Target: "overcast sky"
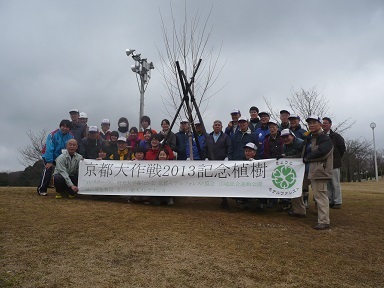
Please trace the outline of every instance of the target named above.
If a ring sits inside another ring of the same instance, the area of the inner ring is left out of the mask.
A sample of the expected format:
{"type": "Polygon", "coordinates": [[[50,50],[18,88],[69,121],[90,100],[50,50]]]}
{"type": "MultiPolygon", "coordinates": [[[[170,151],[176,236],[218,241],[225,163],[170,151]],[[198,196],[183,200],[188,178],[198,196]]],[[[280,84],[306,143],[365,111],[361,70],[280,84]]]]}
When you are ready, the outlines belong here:
{"type": "MultiPolygon", "coordinates": [[[[210,133],[213,120],[219,119],[226,123],[230,120],[230,111],[234,108],[240,109],[243,115],[248,116],[249,107],[255,105],[261,110],[267,110],[263,97],[269,98],[276,109],[290,109],[286,100],[291,94],[291,90],[310,89],[315,86],[329,101],[330,114],[336,124],[348,118],[357,123],[343,135],[347,139],[372,139],[371,122],[376,122],[375,136],[377,149],[384,148],[384,141],[382,116],[384,100],[384,2],[380,0],[360,1],[350,0],[340,1],[270,1],[227,1],[196,0],[187,2],[188,15],[193,16],[198,11],[203,23],[213,6],[208,25],[213,28],[208,47],[213,48],[215,57],[222,46],[219,65],[225,64],[212,92],[220,90],[211,100],[204,116],[210,133]]],[[[161,67],[158,49],[165,51],[162,37],[160,12],[170,29],[170,3],[179,26],[184,16],[184,1],[153,0],[144,1],[116,0],[108,1],[0,0],[0,54],[1,128],[0,157],[0,171],[15,171],[25,169],[18,161],[19,156],[18,149],[26,146],[29,142],[26,131],[55,130],[62,119],[69,119],[68,111],[76,107],[89,115],[88,124],[100,126],[102,118],[110,118],[111,128],[116,130],[118,117],[128,117],[131,126],[138,126],[139,94],[135,75],[130,68],[134,61],[124,53],[126,48],[133,48],[154,63],[155,68],[161,67]]],[[[151,117],[153,128],[159,130],[161,119],[168,118],[161,98],[167,95],[159,69],[154,69],[145,96],[145,114],[151,117]]]]}

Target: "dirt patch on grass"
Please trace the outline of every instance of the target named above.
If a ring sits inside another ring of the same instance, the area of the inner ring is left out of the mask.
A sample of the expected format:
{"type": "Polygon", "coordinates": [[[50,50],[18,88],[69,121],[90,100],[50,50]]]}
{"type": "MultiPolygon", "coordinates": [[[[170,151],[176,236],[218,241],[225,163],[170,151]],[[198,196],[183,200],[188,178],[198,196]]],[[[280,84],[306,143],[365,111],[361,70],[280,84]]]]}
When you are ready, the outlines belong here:
{"type": "Polygon", "coordinates": [[[251,212],[230,200],[231,212],[221,211],[219,198],[176,198],[174,207],[134,205],[128,204],[122,197],[102,197],[80,196],[75,199],[55,199],[52,189],[47,197],[38,197],[34,188],[0,188],[0,227],[1,231],[0,287],[257,287],[384,287],[383,217],[384,193],[383,182],[343,183],[344,207],[339,210],[331,210],[331,231],[317,231],[311,228],[316,223],[317,215],[312,202],[306,219],[291,218],[274,210],[263,212],[251,212]]]}

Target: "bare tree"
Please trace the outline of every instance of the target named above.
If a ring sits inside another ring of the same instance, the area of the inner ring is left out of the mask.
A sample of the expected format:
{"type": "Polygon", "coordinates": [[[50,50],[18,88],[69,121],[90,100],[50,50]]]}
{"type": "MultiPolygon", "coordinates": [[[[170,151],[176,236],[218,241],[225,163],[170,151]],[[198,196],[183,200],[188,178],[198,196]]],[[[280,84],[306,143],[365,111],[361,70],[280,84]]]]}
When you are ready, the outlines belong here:
{"type": "Polygon", "coordinates": [[[44,129],[36,133],[30,130],[26,132],[27,135],[31,143],[23,148],[18,148],[19,153],[21,154],[21,158],[18,159],[19,163],[26,167],[32,165],[38,161],[42,159],[42,150],[45,144],[47,133],[48,132],[44,129]]]}
{"type": "Polygon", "coordinates": [[[364,140],[346,140],[346,150],[342,159],[343,164],[342,167],[342,178],[349,182],[350,181],[361,181],[364,174],[367,176],[368,172],[372,173],[372,165],[370,155],[372,155],[371,146],[371,142],[364,140]]]}
{"type": "MultiPolygon", "coordinates": [[[[310,115],[317,115],[320,117],[328,117],[333,118],[333,114],[329,112],[329,102],[327,98],[322,93],[318,91],[316,85],[309,90],[306,90],[302,88],[299,91],[291,90],[291,96],[287,98],[287,101],[292,113],[298,115],[302,117],[306,117],[310,115]]],[[[354,120],[351,124],[350,117],[333,126],[333,130],[341,133],[352,127],[355,122],[354,120]]],[[[271,114],[271,117],[278,121],[279,118],[279,111],[274,111],[273,107],[270,101],[264,97],[264,100],[271,114]]],[[[302,126],[308,128],[307,124],[304,119],[301,119],[302,126]]]]}
{"type": "MultiPolygon", "coordinates": [[[[177,22],[171,5],[170,4],[171,16],[171,28],[167,29],[168,26],[160,11],[162,33],[165,49],[165,53],[157,46],[161,61],[161,67],[160,69],[164,85],[167,91],[167,96],[162,98],[167,114],[173,118],[175,112],[180,105],[183,98],[183,92],[179,82],[177,68],[175,64],[179,60],[180,67],[189,79],[192,75],[200,58],[203,60],[201,65],[192,85],[191,89],[195,97],[200,111],[205,111],[209,103],[209,99],[219,92],[219,90],[208,95],[208,92],[216,81],[224,65],[217,71],[217,67],[221,49],[221,45],[218,55],[214,56],[214,49],[209,47],[209,40],[212,32],[212,28],[208,27],[209,19],[213,8],[211,8],[206,19],[201,20],[199,11],[189,19],[189,16],[186,1],[185,6],[183,21],[180,25],[177,22]]],[[[188,117],[187,109],[184,104],[183,108],[185,116],[188,117]]]]}

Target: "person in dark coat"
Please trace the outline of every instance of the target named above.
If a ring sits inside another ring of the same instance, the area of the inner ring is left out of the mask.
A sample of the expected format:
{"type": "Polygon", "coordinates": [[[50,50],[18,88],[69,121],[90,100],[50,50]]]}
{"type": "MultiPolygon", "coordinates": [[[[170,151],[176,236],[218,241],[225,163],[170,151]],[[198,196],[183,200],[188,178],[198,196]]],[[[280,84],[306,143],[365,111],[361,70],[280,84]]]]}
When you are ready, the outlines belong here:
{"type": "Polygon", "coordinates": [[[213,154],[214,156],[214,160],[223,160],[228,157],[228,155],[231,151],[232,147],[231,144],[231,140],[229,136],[225,133],[222,130],[222,122],[219,120],[215,120],[213,124],[213,132],[210,133],[208,139],[208,144],[206,145],[212,145],[213,154]]]}
{"type": "Polygon", "coordinates": [[[343,137],[339,133],[335,132],[331,129],[332,124],[332,120],[328,117],[324,117],[322,126],[324,133],[330,137],[333,143],[334,150],[333,151],[333,166],[332,179],[329,181],[327,186],[328,190],[328,195],[329,199],[330,207],[336,209],[340,209],[342,204],[342,194],[340,182],[340,171],[342,164],[341,160],[346,150],[345,141],[343,137]]]}
{"type": "Polygon", "coordinates": [[[99,151],[103,149],[104,145],[104,141],[100,136],[97,126],[90,126],[89,129],[88,136],[82,139],[80,147],[80,154],[86,159],[95,159],[99,157],[99,151]]]}
{"type": "Polygon", "coordinates": [[[229,151],[228,158],[230,160],[245,160],[244,150],[244,146],[249,142],[253,143],[257,145],[257,140],[255,134],[253,133],[252,132],[248,126],[248,122],[246,118],[244,117],[240,117],[238,121],[239,125],[239,130],[234,134],[232,139],[231,140],[231,151],[229,151]]]}

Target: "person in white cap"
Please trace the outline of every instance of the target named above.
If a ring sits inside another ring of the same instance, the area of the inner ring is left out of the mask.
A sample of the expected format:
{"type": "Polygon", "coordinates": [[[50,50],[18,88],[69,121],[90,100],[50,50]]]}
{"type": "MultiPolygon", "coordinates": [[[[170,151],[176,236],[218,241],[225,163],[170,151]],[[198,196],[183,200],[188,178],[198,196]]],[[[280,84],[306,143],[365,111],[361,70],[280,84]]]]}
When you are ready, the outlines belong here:
{"type": "Polygon", "coordinates": [[[323,133],[321,118],[315,115],[311,115],[305,120],[308,124],[310,133],[306,139],[303,146],[303,162],[306,163],[306,169],[308,172],[308,178],[311,182],[311,185],[315,200],[317,204],[318,219],[318,223],[313,229],[320,230],[330,229],[329,206],[329,202],[327,190],[327,182],[332,179],[333,161],[333,146],[332,141],[328,136],[323,133]]]}
{"type": "Polygon", "coordinates": [[[265,112],[260,112],[259,115],[261,124],[259,128],[257,128],[254,132],[255,135],[257,140],[258,150],[258,155],[259,159],[262,159],[263,155],[263,142],[265,138],[265,136],[269,134],[270,133],[268,123],[270,121],[270,117],[269,113],[265,112]]]}
{"type": "Polygon", "coordinates": [[[94,159],[98,158],[100,150],[104,149],[104,141],[100,136],[97,126],[90,126],[89,129],[88,135],[87,137],[82,139],[81,144],[79,149],[79,153],[86,159],[94,159]]]}
{"type": "Polygon", "coordinates": [[[74,136],[75,140],[76,138],[77,143],[81,143],[81,141],[84,137],[85,134],[86,136],[86,129],[85,125],[81,124],[79,120],[80,115],[79,114],[79,110],[76,108],[74,108],[69,111],[70,117],[72,121],[71,123],[71,127],[70,131],[74,136]]]}
{"type": "Polygon", "coordinates": [[[262,159],[268,159],[275,158],[282,154],[283,141],[280,135],[279,127],[277,122],[272,120],[268,122],[268,128],[270,132],[269,134],[265,136],[262,147],[263,153],[262,159]]]}
{"type": "Polygon", "coordinates": [[[290,130],[294,133],[297,138],[300,138],[304,140],[307,137],[305,136],[306,130],[302,129],[302,128],[300,124],[300,117],[297,115],[291,114],[288,119],[289,119],[290,123],[290,130]]]}
{"type": "Polygon", "coordinates": [[[110,133],[111,135],[110,126],[110,120],[106,118],[102,120],[101,123],[100,137],[107,141],[110,141],[110,133]]]}
{"type": "Polygon", "coordinates": [[[233,136],[231,140],[231,151],[229,152],[228,159],[231,160],[244,160],[245,156],[244,155],[244,145],[250,142],[256,144],[257,142],[255,135],[253,134],[248,126],[248,122],[246,118],[242,116],[238,120],[239,125],[239,129],[233,136]]]}
{"type": "Polygon", "coordinates": [[[117,141],[118,151],[110,156],[110,159],[113,160],[131,160],[134,158],[133,155],[133,151],[128,149],[127,146],[127,138],[120,136],[117,141]]]}
{"type": "Polygon", "coordinates": [[[88,121],[88,117],[86,113],[84,112],[80,112],[79,116],[79,120],[80,124],[84,125],[85,126],[84,133],[82,136],[83,138],[87,136],[89,127],[88,127],[87,123],[88,121]]]}
{"type": "Polygon", "coordinates": [[[251,142],[248,142],[244,147],[243,146],[244,150],[245,159],[251,161],[255,160],[255,159],[257,152],[257,145],[251,142]]]}
{"type": "Polygon", "coordinates": [[[84,112],[80,112],[79,117],[79,122],[84,125],[87,125],[88,119],[88,117],[86,113],[84,112]]]}
{"type": "MultiPolygon", "coordinates": [[[[297,138],[293,132],[289,129],[285,129],[281,131],[281,137],[284,143],[283,148],[283,152],[281,156],[277,157],[277,159],[284,158],[300,158],[303,148],[303,144],[304,140],[297,138]]],[[[288,210],[289,208],[293,209],[288,211],[288,215],[292,216],[306,218],[306,209],[303,196],[304,196],[304,187],[308,187],[304,180],[302,194],[300,197],[294,198],[289,201],[289,199],[282,199],[282,202],[286,204],[282,207],[284,211],[288,210]]]]}
{"type": "Polygon", "coordinates": [[[289,120],[290,112],[288,110],[282,109],[284,110],[280,110],[280,118],[281,122],[279,126],[279,131],[283,130],[284,129],[290,128],[290,124],[289,120]]]}
{"type": "Polygon", "coordinates": [[[177,160],[186,160],[187,158],[186,150],[186,146],[188,139],[188,133],[190,128],[188,119],[182,119],[180,122],[180,127],[179,132],[175,133],[176,137],[176,144],[177,160]]]}
{"type": "Polygon", "coordinates": [[[232,137],[239,129],[238,123],[238,119],[241,117],[241,113],[239,109],[236,108],[232,110],[230,114],[232,119],[228,124],[228,125],[225,130],[225,132],[228,136],[232,137]]]}

